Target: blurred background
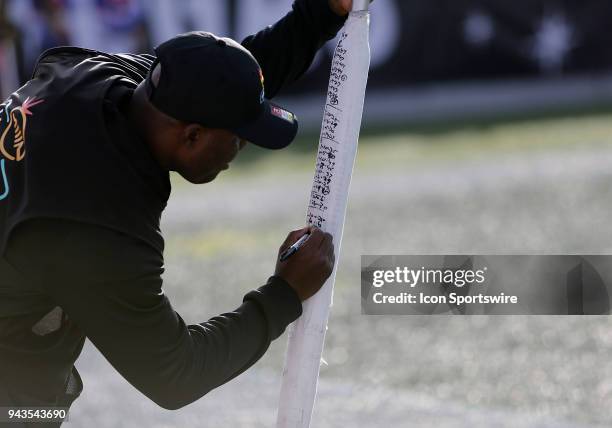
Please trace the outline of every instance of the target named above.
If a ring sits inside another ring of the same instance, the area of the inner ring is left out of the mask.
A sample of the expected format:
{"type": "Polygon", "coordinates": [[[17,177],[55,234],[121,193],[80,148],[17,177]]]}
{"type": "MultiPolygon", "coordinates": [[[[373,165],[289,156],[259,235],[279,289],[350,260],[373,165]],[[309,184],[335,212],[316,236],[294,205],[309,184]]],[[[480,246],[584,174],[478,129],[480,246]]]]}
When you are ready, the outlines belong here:
{"type": "MultiPolygon", "coordinates": [[[[352,184],[331,316],[312,427],[603,427],[612,425],[612,321],[606,316],[571,317],[555,316],[365,316],[360,313],[360,254],[612,254],[612,56],[612,2],[602,0],[377,0],[372,7],[372,64],[359,151],[352,184]]],[[[292,147],[274,154],[248,146],[230,170],[208,186],[192,186],[173,176],[173,194],[161,225],[167,242],[165,288],[177,311],[191,324],[238,307],[244,293],[263,283],[273,270],[276,250],[289,230],[304,225],[333,42],[319,53],[309,72],[283,96],[283,102],[301,118],[301,135],[292,147]]],[[[240,39],[283,16],[290,9],[291,0],[0,0],[0,92],[5,96],[28,79],[39,52],[55,45],[73,44],[113,52],[145,52],[174,34],[197,28],[240,39]]],[[[176,413],[159,409],[124,381],[88,342],[77,365],[86,383],[83,395],[75,402],[68,427],[219,426],[269,427],[274,425],[286,342],[283,335],[251,370],[176,413]]]]}

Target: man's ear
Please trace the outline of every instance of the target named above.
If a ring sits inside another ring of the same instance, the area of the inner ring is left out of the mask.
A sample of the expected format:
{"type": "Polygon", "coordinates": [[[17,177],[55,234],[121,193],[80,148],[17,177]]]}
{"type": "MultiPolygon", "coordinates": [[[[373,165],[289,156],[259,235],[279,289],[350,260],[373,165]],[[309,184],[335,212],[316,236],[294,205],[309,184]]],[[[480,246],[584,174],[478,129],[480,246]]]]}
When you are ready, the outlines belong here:
{"type": "Polygon", "coordinates": [[[201,125],[197,124],[188,124],[184,129],[184,140],[187,145],[191,147],[195,146],[203,137],[204,133],[204,129],[201,125]]]}

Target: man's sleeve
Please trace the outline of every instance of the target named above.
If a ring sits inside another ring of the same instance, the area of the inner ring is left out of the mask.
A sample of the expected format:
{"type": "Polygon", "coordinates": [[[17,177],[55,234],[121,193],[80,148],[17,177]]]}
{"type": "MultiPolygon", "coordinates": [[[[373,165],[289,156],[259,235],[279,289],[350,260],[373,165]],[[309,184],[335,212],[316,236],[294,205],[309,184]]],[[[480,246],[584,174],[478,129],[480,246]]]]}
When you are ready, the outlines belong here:
{"type": "Polygon", "coordinates": [[[261,65],[265,80],[265,90],[267,98],[271,98],[288,85],[296,80],[308,69],[317,51],[326,42],[334,37],[344,24],[346,17],[340,17],[331,10],[327,0],[296,0],[293,4],[292,9],[289,13],[275,24],[266,28],[252,36],[247,37],[242,43],[255,57],[261,65]]]}
{"type": "MultiPolygon", "coordinates": [[[[265,285],[248,293],[239,307],[200,324],[188,325],[174,309],[162,289],[163,258],[156,251],[140,241],[110,229],[71,222],[50,222],[47,227],[59,228],[54,233],[63,238],[53,243],[41,242],[37,252],[46,256],[40,263],[49,266],[45,285],[46,291],[78,326],[121,375],[144,394],[159,405],[168,409],[176,409],[195,401],[214,388],[230,380],[250,367],[265,353],[271,341],[283,333],[287,325],[301,315],[301,303],[294,290],[281,278],[271,277],[265,285]]],[[[182,284],[186,287],[222,287],[226,284],[182,284]]]]}

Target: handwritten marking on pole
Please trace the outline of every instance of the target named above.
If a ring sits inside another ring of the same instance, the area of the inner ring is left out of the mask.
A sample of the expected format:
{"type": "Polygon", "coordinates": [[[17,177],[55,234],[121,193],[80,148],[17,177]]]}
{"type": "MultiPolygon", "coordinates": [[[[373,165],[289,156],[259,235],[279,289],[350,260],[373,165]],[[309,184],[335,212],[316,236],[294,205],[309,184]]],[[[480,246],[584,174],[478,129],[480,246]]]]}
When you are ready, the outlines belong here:
{"type": "MultiPolygon", "coordinates": [[[[365,10],[351,12],[337,46],[334,56],[324,113],[312,187],[307,210],[307,222],[333,234],[335,251],[339,256],[351,177],[356,154],[370,59],[368,36],[369,31],[369,13],[365,10]]],[[[333,301],[333,290],[336,268],[318,293],[303,303],[303,315],[290,326],[286,362],[281,389],[277,419],[277,428],[308,428],[312,417],[328,317],[333,301]]]]}

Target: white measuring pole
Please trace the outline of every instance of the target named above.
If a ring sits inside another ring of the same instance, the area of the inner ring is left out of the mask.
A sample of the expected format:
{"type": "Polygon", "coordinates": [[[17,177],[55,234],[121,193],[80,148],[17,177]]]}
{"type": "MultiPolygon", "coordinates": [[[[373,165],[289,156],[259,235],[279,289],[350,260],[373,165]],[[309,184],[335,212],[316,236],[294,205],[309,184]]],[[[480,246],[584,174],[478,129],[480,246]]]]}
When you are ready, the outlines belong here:
{"type": "Polygon", "coordinates": [[[307,428],[310,424],[317,388],[319,370],[338,263],[349,189],[357,148],[370,60],[369,37],[369,0],[353,0],[353,8],[344,27],[334,54],[322,126],[312,190],[307,213],[307,222],[333,234],[336,258],[336,265],[332,274],[318,293],[303,303],[303,315],[290,326],[287,352],[282,381],[277,419],[277,428],[307,428]]]}

